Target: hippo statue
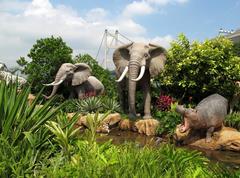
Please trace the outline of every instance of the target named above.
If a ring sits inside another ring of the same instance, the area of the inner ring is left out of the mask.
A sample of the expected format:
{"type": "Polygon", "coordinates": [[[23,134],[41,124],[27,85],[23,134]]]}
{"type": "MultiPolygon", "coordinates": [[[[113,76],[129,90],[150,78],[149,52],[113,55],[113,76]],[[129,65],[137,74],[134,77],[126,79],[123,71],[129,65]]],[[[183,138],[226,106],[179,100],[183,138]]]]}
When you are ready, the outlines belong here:
{"type": "Polygon", "coordinates": [[[181,105],[177,105],[176,111],[182,115],[184,119],[183,120],[183,124],[180,126],[179,131],[183,133],[189,131],[190,129],[195,130],[206,130],[206,142],[210,142],[211,141],[211,137],[214,131],[215,130],[222,127],[224,119],[227,114],[228,104],[228,100],[222,96],[218,94],[213,94],[205,98],[197,105],[195,109],[189,108],[185,108],[181,105]]]}

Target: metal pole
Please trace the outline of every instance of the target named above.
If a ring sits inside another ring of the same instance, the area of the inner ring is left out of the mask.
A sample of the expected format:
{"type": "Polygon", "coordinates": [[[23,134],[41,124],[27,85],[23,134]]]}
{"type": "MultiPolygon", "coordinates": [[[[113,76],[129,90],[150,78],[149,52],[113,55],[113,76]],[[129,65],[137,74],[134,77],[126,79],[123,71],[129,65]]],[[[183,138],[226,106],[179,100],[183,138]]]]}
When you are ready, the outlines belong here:
{"type": "Polygon", "coordinates": [[[115,32],[115,48],[119,47],[118,46],[118,35],[119,33],[117,29],[115,32]]]}
{"type": "Polygon", "coordinates": [[[107,69],[107,47],[108,49],[107,43],[108,31],[109,30],[105,29],[105,42],[104,55],[104,68],[107,69]]]}

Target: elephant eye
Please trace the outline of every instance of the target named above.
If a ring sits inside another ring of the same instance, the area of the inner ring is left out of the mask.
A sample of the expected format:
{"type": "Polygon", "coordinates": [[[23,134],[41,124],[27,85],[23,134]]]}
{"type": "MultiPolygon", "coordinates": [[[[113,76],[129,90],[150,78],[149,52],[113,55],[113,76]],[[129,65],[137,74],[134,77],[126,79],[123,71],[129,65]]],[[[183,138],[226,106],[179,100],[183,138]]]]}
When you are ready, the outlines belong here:
{"type": "Polygon", "coordinates": [[[146,52],[144,55],[145,58],[148,58],[149,56],[148,52],[147,54],[146,52]]]}

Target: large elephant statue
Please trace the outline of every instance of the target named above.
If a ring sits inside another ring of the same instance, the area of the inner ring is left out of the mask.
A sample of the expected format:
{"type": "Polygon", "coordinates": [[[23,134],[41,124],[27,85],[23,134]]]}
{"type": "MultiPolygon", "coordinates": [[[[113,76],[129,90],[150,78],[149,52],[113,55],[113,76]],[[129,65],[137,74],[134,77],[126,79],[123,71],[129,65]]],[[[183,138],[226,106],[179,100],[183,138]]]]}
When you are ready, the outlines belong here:
{"type": "Polygon", "coordinates": [[[52,92],[49,96],[45,96],[46,99],[49,99],[53,97],[56,93],[61,83],[65,83],[67,86],[71,87],[70,94],[69,98],[77,98],[81,99],[87,96],[91,95],[100,95],[104,93],[104,87],[102,83],[95,77],[91,75],[91,69],[87,64],[83,63],[78,63],[74,64],[70,63],[66,63],[62,64],[57,73],[55,79],[52,83],[46,84],[43,85],[49,86],[53,86],[52,92]]]}
{"type": "Polygon", "coordinates": [[[113,60],[116,67],[116,72],[117,82],[119,83],[119,87],[120,103],[125,113],[128,109],[130,119],[131,118],[136,118],[135,100],[136,94],[136,89],[137,85],[142,89],[144,96],[144,119],[151,118],[151,109],[150,111],[151,106],[150,85],[150,79],[156,76],[164,69],[164,65],[166,60],[166,51],[163,47],[152,44],[136,43],[131,43],[120,47],[115,50],[113,56],[113,60]]]}

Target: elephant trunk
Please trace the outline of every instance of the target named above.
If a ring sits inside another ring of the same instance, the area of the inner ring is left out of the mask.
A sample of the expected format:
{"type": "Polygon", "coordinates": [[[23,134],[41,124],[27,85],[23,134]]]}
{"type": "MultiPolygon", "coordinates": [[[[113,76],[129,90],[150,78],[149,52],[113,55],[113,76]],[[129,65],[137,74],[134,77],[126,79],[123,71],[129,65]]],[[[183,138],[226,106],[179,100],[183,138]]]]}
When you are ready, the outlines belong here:
{"type": "Polygon", "coordinates": [[[133,61],[133,60],[131,61],[130,59],[129,66],[129,91],[128,95],[129,105],[129,111],[130,117],[136,117],[135,101],[136,93],[136,81],[135,81],[131,79],[136,79],[138,77],[139,69],[140,65],[139,65],[138,61],[133,61]]]}
{"type": "Polygon", "coordinates": [[[59,70],[56,75],[54,82],[52,83],[55,83],[51,85],[53,85],[53,88],[51,94],[49,96],[45,96],[46,99],[49,99],[53,97],[56,93],[58,89],[60,84],[63,82],[66,77],[66,74],[62,72],[60,71],[62,70],[59,70]]]}

